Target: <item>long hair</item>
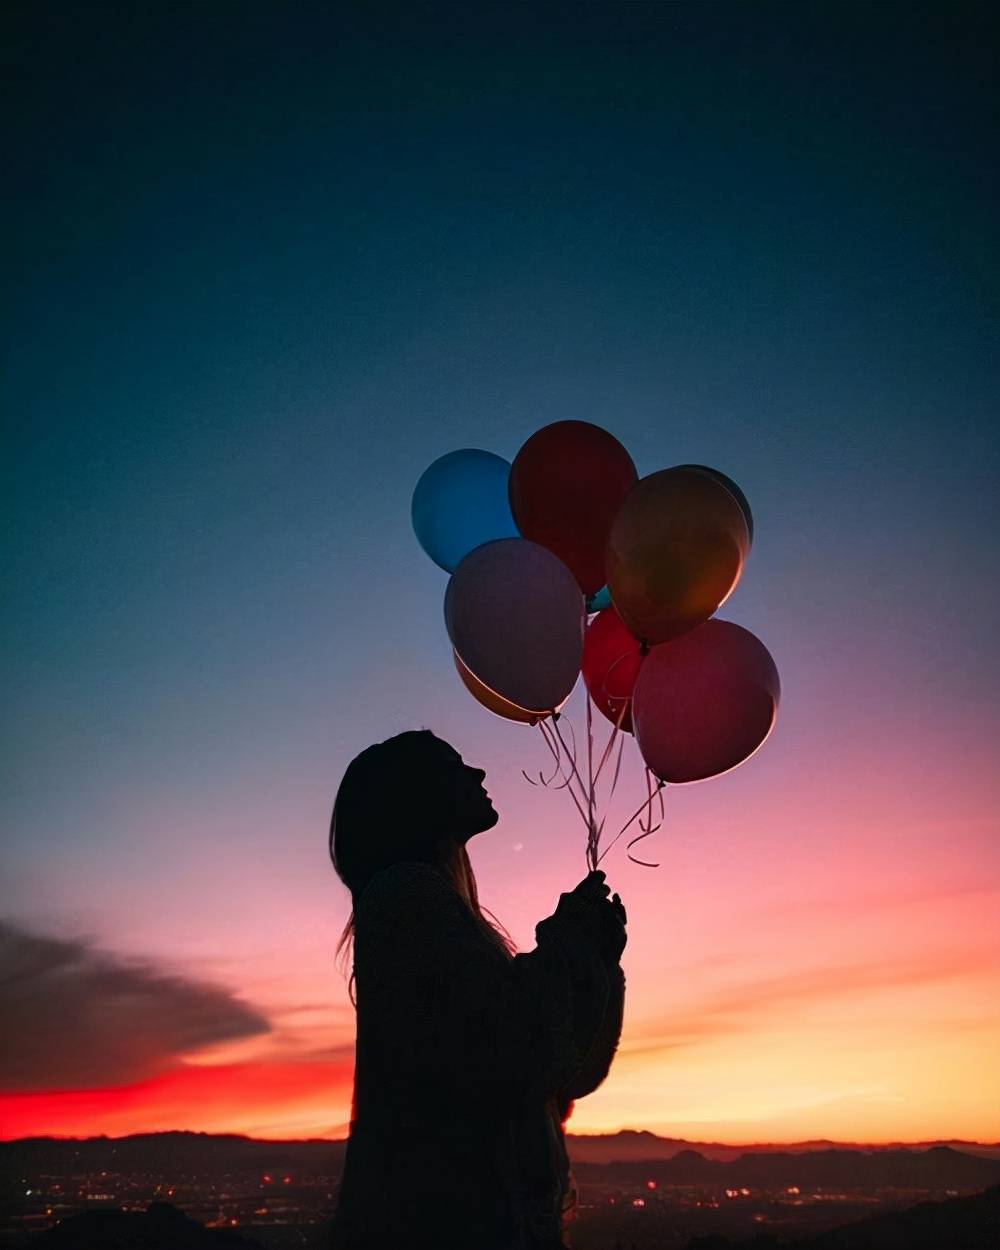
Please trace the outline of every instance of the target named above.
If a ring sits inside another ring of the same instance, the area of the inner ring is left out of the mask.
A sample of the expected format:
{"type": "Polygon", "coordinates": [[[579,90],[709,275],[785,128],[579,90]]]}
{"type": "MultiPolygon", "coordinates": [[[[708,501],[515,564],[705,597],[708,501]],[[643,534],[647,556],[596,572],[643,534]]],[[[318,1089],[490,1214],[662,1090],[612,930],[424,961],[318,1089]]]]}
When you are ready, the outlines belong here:
{"type": "MultiPolygon", "coordinates": [[[[344,975],[355,933],[355,906],[374,873],[398,861],[415,861],[433,864],[446,876],[479,921],[486,934],[511,956],[517,949],[507,930],[480,904],[473,870],[465,845],[444,828],[452,784],[442,765],[440,742],[430,730],[408,731],[363,750],[349,765],[340,784],[334,804],[329,837],[330,856],[335,870],[352,894],[352,912],[335,949],[344,975]]],[[[347,991],[356,1009],[355,980],[353,965],[347,991]]]]}

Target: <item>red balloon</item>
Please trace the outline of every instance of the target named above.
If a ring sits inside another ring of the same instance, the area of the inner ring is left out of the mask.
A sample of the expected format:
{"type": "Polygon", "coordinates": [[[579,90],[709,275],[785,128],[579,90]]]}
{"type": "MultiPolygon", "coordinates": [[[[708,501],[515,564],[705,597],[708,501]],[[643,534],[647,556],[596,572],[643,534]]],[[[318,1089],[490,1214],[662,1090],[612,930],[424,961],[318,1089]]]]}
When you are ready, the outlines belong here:
{"type": "Polygon", "coordinates": [[[753,754],[767,737],[775,721],[780,695],[780,682],[773,659],[762,643],[750,632],[731,622],[712,618],[681,636],[652,648],[644,660],[635,686],[632,708],[636,739],[646,764],[662,781],[677,784],[705,779],[731,770],[753,754]]]}
{"type": "Polygon", "coordinates": [[[612,607],[596,615],[587,627],[584,641],[582,673],[590,695],[598,709],[615,725],[625,707],[620,727],[631,734],[633,728],[630,701],[642,661],[640,646],[612,607]]]}
{"type": "Polygon", "coordinates": [[[607,431],[586,421],[568,420],[547,425],[529,438],[514,458],[509,480],[509,496],[514,519],[522,535],[554,552],[572,571],[585,595],[592,595],[605,584],[605,550],[611,526],[626,495],[638,479],[636,468],[624,446],[607,431]]]}
{"type": "Polygon", "coordinates": [[[737,585],[749,548],[749,531],[737,498],[713,476],[696,468],[680,467],[655,472],[639,481],[618,512],[609,535],[607,550],[607,577],[612,603],[635,637],[652,645],[677,637],[711,617],[737,585]]]}

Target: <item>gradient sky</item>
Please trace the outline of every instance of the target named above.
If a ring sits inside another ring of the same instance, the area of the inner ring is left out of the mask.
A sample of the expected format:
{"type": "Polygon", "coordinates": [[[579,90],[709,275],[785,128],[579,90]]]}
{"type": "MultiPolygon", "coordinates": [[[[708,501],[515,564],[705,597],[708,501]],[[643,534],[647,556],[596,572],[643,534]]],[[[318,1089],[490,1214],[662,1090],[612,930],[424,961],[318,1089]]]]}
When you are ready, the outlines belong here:
{"type": "MultiPolygon", "coordinates": [[[[723,4],[326,6],[290,5],[24,6],[14,17],[12,78],[19,126],[8,161],[5,428],[3,915],[6,1075],[1,1135],[111,1133],[180,1128],[274,1136],[343,1135],[349,1114],[354,1016],[332,957],[350,902],[327,862],[326,832],[335,784],[356,751],[401,729],[428,725],[484,768],[502,823],[470,844],[482,898],[529,950],[535,924],[584,873],[584,832],[566,796],[532,790],[519,775],[547,758],[537,732],[495,720],[471,701],[454,674],[441,614],[446,577],[419,550],[408,523],[411,490],[426,464],[455,447],[483,446],[509,458],[536,427],[572,416],[613,430],[645,473],[682,461],[713,464],[739,481],[754,506],[758,534],[742,583],[722,613],[763,638],[781,670],[784,700],[775,733],[749,765],[715,782],[668,791],[666,825],[641,847],[660,869],[629,864],[620,843],[603,864],[630,911],[627,1015],[620,1054],[604,1087],[575,1107],[572,1132],[639,1127],[704,1140],[1000,1138],[1000,857],[997,768],[996,177],[989,141],[995,31],[988,5],[723,4]]],[[[619,791],[623,816],[638,802],[641,774],[633,765],[619,791]]]]}

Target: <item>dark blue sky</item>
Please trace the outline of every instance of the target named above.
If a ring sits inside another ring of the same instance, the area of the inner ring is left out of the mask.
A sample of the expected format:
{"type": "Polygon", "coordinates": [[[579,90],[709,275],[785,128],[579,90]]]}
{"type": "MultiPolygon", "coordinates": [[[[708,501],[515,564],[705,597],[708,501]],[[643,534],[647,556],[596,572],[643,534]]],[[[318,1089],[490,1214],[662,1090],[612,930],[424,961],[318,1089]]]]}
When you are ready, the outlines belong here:
{"type": "MultiPolygon", "coordinates": [[[[289,800],[304,841],[321,828],[338,770],[366,742],[413,723],[440,725],[489,753],[497,731],[455,684],[441,622],[442,575],[421,554],[408,528],[409,495],[423,467],[451,448],[482,445],[510,458],[534,428],[565,416],[597,421],[622,438],[643,473],[677,462],[713,463],[741,483],[754,506],[759,535],[745,582],[726,610],[769,642],[786,682],[788,769],[847,770],[847,749],[933,774],[936,760],[963,758],[983,784],[996,683],[996,324],[994,21],[987,5],[703,4],[23,6],[14,16],[4,395],[9,543],[4,554],[8,849],[27,882],[22,908],[46,915],[33,864],[75,845],[128,846],[138,817],[186,803],[210,813],[289,800]]],[[[950,773],[943,807],[968,786],[950,773]]]]}

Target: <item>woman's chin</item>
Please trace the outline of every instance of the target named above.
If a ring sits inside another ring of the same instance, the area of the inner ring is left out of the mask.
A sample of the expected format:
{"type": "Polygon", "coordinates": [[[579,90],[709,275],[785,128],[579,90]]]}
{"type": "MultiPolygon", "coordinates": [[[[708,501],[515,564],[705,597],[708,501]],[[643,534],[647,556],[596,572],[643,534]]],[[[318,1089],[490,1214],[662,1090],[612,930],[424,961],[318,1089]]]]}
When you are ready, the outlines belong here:
{"type": "Polygon", "coordinates": [[[494,827],[499,822],[499,815],[490,803],[486,812],[479,826],[479,833],[494,827]]]}
{"type": "Polygon", "coordinates": [[[491,802],[487,800],[484,804],[477,803],[474,809],[467,812],[459,827],[464,827],[465,832],[458,835],[461,842],[466,842],[471,838],[492,828],[499,822],[499,816],[491,802]]]}

